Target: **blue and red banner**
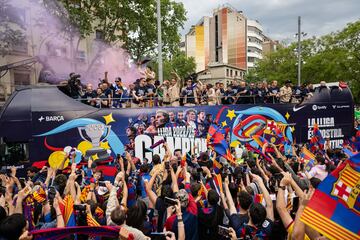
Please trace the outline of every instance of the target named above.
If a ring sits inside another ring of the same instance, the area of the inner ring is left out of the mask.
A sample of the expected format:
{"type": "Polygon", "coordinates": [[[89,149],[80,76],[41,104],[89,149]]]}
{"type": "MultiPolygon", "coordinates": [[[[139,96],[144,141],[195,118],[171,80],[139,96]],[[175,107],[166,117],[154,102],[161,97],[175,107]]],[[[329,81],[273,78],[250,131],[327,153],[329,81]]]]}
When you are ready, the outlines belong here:
{"type": "Polygon", "coordinates": [[[62,111],[32,112],[32,121],[29,164],[42,160],[44,164],[48,164],[55,168],[62,166],[69,168],[71,164],[67,157],[70,152],[75,155],[75,161],[79,167],[87,167],[86,160],[91,158],[103,172],[105,176],[113,176],[117,173],[113,165],[118,154],[122,155],[126,151],[141,161],[146,158],[150,163],[154,154],[165,156],[163,143],[148,151],[156,143],[162,140],[166,142],[172,152],[177,149],[181,150],[183,156],[190,152],[197,155],[208,150],[207,133],[213,129],[213,149],[229,160],[231,155],[228,146],[234,148],[239,145],[247,145],[258,150],[264,141],[277,145],[284,142],[288,144],[306,142],[312,137],[312,128],[316,123],[322,136],[330,138],[332,146],[341,146],[343,139],[352,135],[353,122],[341,116],[352,116],[353,109],[349,106],[334,109],[331,105],[314,108],[310,105],[306,105],[296,108],[290,104],[273,104],[259,106],[247,105],[210,106],[182,107],[173,107],[130,109],[95,109],[92,113],[62,111]]]}
{"type": "Polygon", "coordinates": [[[75,226],[77,227],[55,228],[40,230],[36,230],[31,232],[32,235],[34,240],[56,240],[65,239],[73,235],[84,235],[96,237],[96,236],[117,239],[119,238],[119,235],[120,227],[100,226],[91,227],[87,226],[75,226]]]}
{"type": "Polygon", "coordinates": [[[323,182],[319,185],[304,211],[303,215],[301,217],[301,221],[313,228],[325,236],[330,239],[353,240],[360,239],[360,158],[360,154],[357,154],[345,162],[325,178],[323,182]]]}

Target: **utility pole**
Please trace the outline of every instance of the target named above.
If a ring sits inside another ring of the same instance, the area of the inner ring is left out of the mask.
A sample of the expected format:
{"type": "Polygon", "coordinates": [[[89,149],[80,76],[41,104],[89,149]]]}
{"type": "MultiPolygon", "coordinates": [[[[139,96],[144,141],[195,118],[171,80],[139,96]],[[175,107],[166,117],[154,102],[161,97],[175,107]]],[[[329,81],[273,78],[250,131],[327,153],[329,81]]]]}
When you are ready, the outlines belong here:
{"type": "Polygon", "coordinates": [[[298,86],[302,85],[301,84],[301,62],[302,64],[301,55],[301,16],[299,16],[298,19],[298,49],[297,48],[298,56],[298,86]]]}
{"type": "Polygon", "coordinates": [[[163,68],[162,49],[162,45],[161,26],[161,5],[160,0],[157,0],[157,23],[158,47],[158,79],[161,85],[163,82],[163,68]]]}

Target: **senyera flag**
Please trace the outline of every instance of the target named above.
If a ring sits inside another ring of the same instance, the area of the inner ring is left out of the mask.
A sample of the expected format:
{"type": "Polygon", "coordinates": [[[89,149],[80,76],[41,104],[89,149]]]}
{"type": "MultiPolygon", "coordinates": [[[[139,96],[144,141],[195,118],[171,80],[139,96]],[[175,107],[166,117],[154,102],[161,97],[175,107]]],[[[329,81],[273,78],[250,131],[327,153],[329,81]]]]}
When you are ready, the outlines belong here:
{"type": "Polygon", "coordinates": [[[360,239],[360,154],[357,154],[346,161],[340,166],[325,178],[323,182],[319,185],[304,211],[301,217],[301,221],[313,228],[325,236],[330,239],[336,239],[347,240],[360,239]]]}

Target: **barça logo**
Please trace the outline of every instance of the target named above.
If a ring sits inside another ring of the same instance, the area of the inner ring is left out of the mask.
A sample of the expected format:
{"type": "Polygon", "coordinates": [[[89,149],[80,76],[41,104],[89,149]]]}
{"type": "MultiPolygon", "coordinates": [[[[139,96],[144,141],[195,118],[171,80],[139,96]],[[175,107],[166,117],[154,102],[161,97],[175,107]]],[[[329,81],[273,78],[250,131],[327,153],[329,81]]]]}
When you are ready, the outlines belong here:
{"type": "Polygon", "coordinates": [[[334,183],[333,188],[331,192],[331,195],[343,200],[348,207],[350,209],[351,209],[359,214],[360,214],[360,173],[356,171],[348,164],[347,164],[345,168],[339,173],[339,177],[337,181],[334,183]]]}

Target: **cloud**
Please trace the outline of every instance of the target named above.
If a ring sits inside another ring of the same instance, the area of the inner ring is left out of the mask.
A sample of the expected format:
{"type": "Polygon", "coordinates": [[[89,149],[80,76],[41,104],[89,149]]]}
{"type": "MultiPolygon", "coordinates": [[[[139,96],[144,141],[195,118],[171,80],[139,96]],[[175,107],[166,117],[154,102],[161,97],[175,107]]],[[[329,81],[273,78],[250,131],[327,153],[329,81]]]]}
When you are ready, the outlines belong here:
{"type": "Polygon", "coordinates": [[[344,0],[340,1],[334,0],[247,0],[195,0],[175,0],[183,3],[188,13],[187,15],[188,19],[181,33],[185,35],[192,25],[196,24],[202,16],[211,16],[214,9],[225,4],[229,4],[238,10],[242,10],[247,17],[251,19],[258,19],[263,26],[264,33],[277,40],[292,39],[297,30],[297,17],[302,15],[302,31],[308,33],[308,36],[318,36],[323,35],[340,30],[345,27],[347,23],[359,20],[358,10],[360,9],[360,0],[344,0]]]}

